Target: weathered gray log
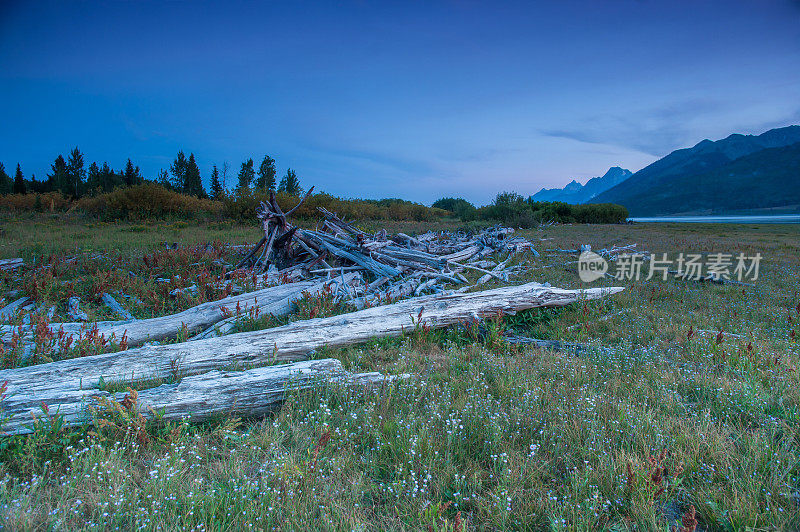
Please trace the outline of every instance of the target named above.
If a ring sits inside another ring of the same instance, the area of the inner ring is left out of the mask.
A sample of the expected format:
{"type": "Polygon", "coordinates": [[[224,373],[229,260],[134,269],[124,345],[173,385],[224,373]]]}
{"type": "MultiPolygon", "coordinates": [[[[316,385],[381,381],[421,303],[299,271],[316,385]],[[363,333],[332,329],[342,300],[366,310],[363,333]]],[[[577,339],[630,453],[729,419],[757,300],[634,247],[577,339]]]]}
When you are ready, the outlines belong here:
{"type": "MultiPolygon", "coordinates": [[[[293,308],[293,302],[302,297],[303,292],[318,293],[324,289],[325,281],[306,281],[275,286],[198,305],[180,313],[154,318],[131,321],[105,321],[97,323],[98,333],[108,339],[113,335],[119,340],[126,334],[128,346],[133,347],[149,341],[158,341],[166,339],[174,339],[184,327],[188,334],[199,332],[228,317],[238,312],[245,313],[257,306],[270,306],[270,312],[276,315],[287,315],[293,308]]],[[[56,334],[62,327],[66,335],[78,335],[85,331],[87,325],[83,323],[51,323],[50,328],[56,334]]],[[[9,342],[14,331],[10,326],[0,326],[0,337],[5,342],[9,342]]]]}
{"type": "Polygon", "coordinates": [[[514,259],[515,253],[511,253],[508,258],[499,264],[495,266],[492,270],[488,272],[477,280],[477,285],[483,284],[487,282],[493,277],[498,277],[499,274],[507,281],[507,274],[503,274],[503,270],[510,260],[511,261],[513,257],[514,259]]]}
{"type": "Polygon", "coordinates": [[[13,316],[17,311],[29,301],[29,297],[21,297],[7,305],[0,310],[0,319],[6,320],[13,316]]]}
{"type": "Polygon", "coordinates": [[[355,308],[360,310],[367,306],[372,306],[384,304],[388,301],[391,301],[408,296],[414,293],[416,289],[421,283],[417,278],[403,280],[386,287],[386,288],[362,297],[356,298],[351,302],[355,308]]]}
{"type": "Polygon", "coordinates": [[[0,259],[0,270],[6,271],[15,269],[24,265],[24,262],[22,258],[12,258],[8,259],[0,259]]]}
{"type": "Polygon", "coordinates": [[[203,340],[131,349],[123,351],[0,371],[0,382],[8,381],[7,397],[3,404],[3,412],[13,420],[27,419],[39,409],[41,403],[59,405],[79,401],[92,389],[98,390],[101,383],[148,379],[174,379],[176,375],[190,376],[233,367],[259,367],[281,361],[302,360],[309,351],[323,347],[338,347],[387,336],[397,336],[422,324],[438,328],[469,320],[532,308],[561,306],[585,299],[595,299],[622,291],[622,287],[569,290],[546,287],[535,282],[480,292],[426,296],[337,316],[300,321],[282,327],[203,340]]]}
{"type": "Polygon", "coordinates": [[[397,233],[397,237],[400,239],[406,240],[412,244],[419,246],[423,246],[422,242],[419,240],[415,238],[400,232],[401,233],[397,233]]]}
{"type": "MultiPolygon", "coordinates": [[[[133,408],[147,418],[152,418],[155,411],[163,421],[179,420],[188,418],[192,421],[201,421],[218,414],[229,414],[247,417],[260,417],[277,410],[283,402],[286,392],[324,386],[330,383],[349,385],[372,385],[407,377],[407,375],[385,376],[377,372],[352,374],[344,370],[340,361],[333,358],[263,367],[245,371],[213,371],[203,374],[184,378],[179,383],[165,384],[138,392],[135,405],[127,406],[129,410],[133,408]]],[[[93,413],[102,415],[102,409],[98,407],[97,397],[112,399],[125,405],[126,392],[111,393],[99,390],[86,390],[69,398],[68,402],[48,406],[50,413],[62,416],[65,426],[80,425],[90,420],[93,413]]],[[[34,417],[11,419],[4,427],[5,435],[30,433],[34,417]]],[[[31,412],[37,418],[41,418],[45,412],[31,412]]]]}
{"type": "Polygon", "coordinates": [[[134,316],[118,303],[111,295],[107,293],[102,293],[102,299],[105,304],[125,320],[135,320],[134,316]]]}
{"type": "Polygon", "coordinates": [[[448,255],[441,256],[441,258],[452,262],[466,260],[470,258],[481,251],[482,248],[476,245],[472,245],[460,251],[455,252],[448,255]]]}
{"type": "MultiPolygon", "coordinates": [[[[190,338],[190,340],[196,340],[212,338],[225,335],[230,333],[238,323],[242,320],[243,316],[232,316],[216,323],[204,331],[190,338]]],[[[278,302],[270,301],[264,304],[260,303],[254,307],[258,309],[258,315],[262,316],[267,315],[279,316],[287,314],[289,309],[282,300],[278,302]]],[[[343,283],[350,284],[361,280],[360,274],[351,272],[326,282],[324,285],[330,284],[334,286],[343,283]]],[[[317,289],[310,292],[306,290],[306,293],[317,293],[317,289]]],[[[249,311],[254,311],[253,306],[249,311]]]]}

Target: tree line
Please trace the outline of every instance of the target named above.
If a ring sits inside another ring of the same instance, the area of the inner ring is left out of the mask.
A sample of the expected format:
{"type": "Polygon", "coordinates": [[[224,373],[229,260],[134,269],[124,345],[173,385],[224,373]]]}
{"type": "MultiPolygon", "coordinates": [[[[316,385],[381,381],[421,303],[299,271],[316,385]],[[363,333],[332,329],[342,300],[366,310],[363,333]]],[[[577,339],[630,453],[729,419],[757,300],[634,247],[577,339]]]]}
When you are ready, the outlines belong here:
{"type": "Polygon", "coordinates": [[[0,194],[17,194],[59,192],[68,197],[77,198],[105,193],[121,188],[137,186],[147,182],[154,182],[174,191],[202,198],[220,200],[230,193],[240,193],[253,190],[283,192],[297,196],[303,191],[295,171],[291,169],[276,183],[276,160],[266,154],[256,172],[252,157],[242,163],[238,173],[236,185],[231,192],[226,185],[229,169],[227,161],[220,166],[212,165],[209,191],[205,189],[200,170],[193,153],[187,157],[184,151],[179,151],[168,170],[160,170],[156,179],[146,179],[139,168],[128,158],[123,170],[115,171],[106,161],[101,164],[93,161],[87,168],[81,151],[76,146],[66,158],[60,154],[55,158],[45,179],[38,180],[34,174],[27,180],[18,162],[13,179],[6,171],[4,166],[0,161],[0,194]]]}
{"type": "Polygon", "coordinates": [[[562,202],[544,202],[536,201],[531,197],[525,198],[515,192],[504,192],[497,195],[492,203],[479,208],[462,198],[442,198],[433,203],[432,207],[442,209],[452,213],[463,221],[496,221],[516,227],[535,227],[541,223],[553,222],[564,223],[624,223],[630,214],[624,206],[613,204],[581,204],[575,205],[562,202]]]}

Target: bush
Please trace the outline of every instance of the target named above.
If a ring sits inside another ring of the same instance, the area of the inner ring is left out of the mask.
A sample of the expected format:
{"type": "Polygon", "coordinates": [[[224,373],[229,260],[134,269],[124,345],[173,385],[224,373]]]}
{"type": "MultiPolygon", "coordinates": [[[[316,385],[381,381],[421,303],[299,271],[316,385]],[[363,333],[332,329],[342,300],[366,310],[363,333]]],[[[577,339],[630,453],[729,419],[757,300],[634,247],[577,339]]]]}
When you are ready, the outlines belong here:
{"type": "Polygon", "coordinates": [[[38,211],[42,212],[47,211],[53,212],[67,210],[71,204],[70,200],[60,192],[50,192],[46,193],[14,194],[0,196],[0,209],[18,212],[19,211],[38,211]]]}
{"type": "MultiPolygon", "coordinates": [[[[387,220],[410,221],[433,221],[449,214],[448,212],[441,209],[428,207],[408,201],[396,199],[368,200],[342,199],[324,193],[318,193],[310,196],[291,216],[296,219],[319,219],[318,207],[323,207],[349,220],[387,220]]],[[[255,215],[255,211],[261,201],[266,201],[269,193],[246,189],[235,192],[222,199],[225,216],[240,221],[252,221],[255,215]]],[[[276,198],[282,209],[289,210],[301,200],[299,196],[278,192],[276,198]]]]}
{"type": "Polygon", "coordinates": [[[455,198],[449,197],[447,198],[442,198],[433,203],[432,207],[446,210],[454,214],[463,220],[468,221],[475,218],[476,207],[471,203],[462,198],[455,198]]]}
{"type": "Polygon", "coordinates": [[[490,205],[477,209],[474,215],[477,219],[498,222],[517,227],[527,228],[551,221],[562,223],[624,223],[628,216],[628,212],[626,208],[620,205],[612,204],[596,204],[574,205],[561,202],[538,202],[526,200],[518,194],[511,192],[504,192],[497,195],[494,202],[490,205]]]}
{"type": "Polygon", "coordinates": [[[223,207],[220,202],[185,195],[169,190],[162,186],[154,183],[147,183],[141,185],[117,189],[111,192],[88,198],[83,198],[77,202],[76,208],[90,214],[106,218],[121,219],[143,219],[166,216],[175,216],[191,218],[201,215],[219,215],[222,211],[223,207]]]}

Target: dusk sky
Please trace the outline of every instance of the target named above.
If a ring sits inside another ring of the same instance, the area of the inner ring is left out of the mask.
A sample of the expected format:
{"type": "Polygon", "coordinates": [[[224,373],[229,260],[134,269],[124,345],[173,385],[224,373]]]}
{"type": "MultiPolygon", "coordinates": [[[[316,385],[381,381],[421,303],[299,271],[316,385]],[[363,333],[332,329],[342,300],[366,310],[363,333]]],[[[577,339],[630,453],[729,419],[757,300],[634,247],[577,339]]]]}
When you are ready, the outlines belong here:
{"type": "Polygon", "coordinates": [[[560,0],[549,2],[319,2],[219,3],[79,2],[40,3],[0,1],[0,160],[11,174],[19,161],[26,176],[43,179],[56,155],[78,145],[87,159],[121,168],[129,156],[149,179],[168,167],[179,149],[195,153],[207,186],[211,164],[231,164],[230,187],[242,160],[270,155],[277,160],[279,177],[291,166],[303,184],[344,197],[400,197],[428,203],[442,196],[462,196],[478,204],[488,203],[501,189],[529,195],[544,187],[562,186],[575,177],[582,183],[616,165],[635,171],[675,149],[735,133],[760,133],[770,128],[800,123],[800,2],[787,0],[719,1],[560,0]]]}

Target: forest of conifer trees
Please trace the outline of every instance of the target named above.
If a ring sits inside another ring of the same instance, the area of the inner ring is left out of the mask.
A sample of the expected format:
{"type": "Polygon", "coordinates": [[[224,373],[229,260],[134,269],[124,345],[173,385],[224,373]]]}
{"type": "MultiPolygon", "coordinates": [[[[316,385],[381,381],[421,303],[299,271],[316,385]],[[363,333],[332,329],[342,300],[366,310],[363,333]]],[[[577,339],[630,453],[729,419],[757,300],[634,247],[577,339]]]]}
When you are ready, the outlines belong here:
{"type": "Polygon", "coordinates": [[[252,188],[265,191],[280,191],[296,195],[302,191],[297,174],[289,168],[278,184],[276,177],[276,161],[268,155],[264,156],[257,172],[252,158],[242,163],[235,188],[227,186],[229,166],[226,161],[219,167],[214,163],[209,174],[209,189],[205,188],[202,175],[193,153],[178,152],[168,170],[162,168],[156,177],[150,178],[144,176],[140,168],[128,158],[123,168],[116,170],[107,163],[92,162],[87,166],[83,153],[76,147],[65,157],[60,153],[50,165],[50,171],[42,178],[32,173],[27,177],[18,163],[12,177],[0,161],[0,195],[59,192],[68,198],[74,199],[106,193],[122,188],[135,186],[148,182],[156,183],[170,190],[200,198],[221,199],[224,195],[248,190],[252,188]]]}

